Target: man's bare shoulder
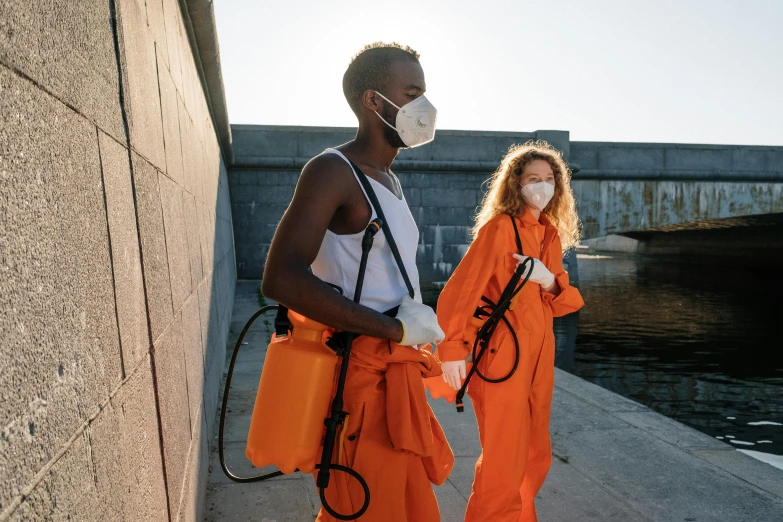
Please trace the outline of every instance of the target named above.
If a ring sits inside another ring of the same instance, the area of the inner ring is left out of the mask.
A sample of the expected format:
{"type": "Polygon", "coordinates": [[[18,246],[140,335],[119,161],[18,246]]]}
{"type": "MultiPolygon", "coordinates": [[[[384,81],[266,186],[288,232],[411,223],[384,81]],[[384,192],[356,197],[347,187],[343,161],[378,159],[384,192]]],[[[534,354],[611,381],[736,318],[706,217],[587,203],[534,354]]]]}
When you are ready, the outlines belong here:
{"type": "Polygon", "coordinates": [[[353,173],[351,167],[340,157],[336,154],[322,154],[311,159],[304,167],[301,174],[300,182],[303,180],[318,186],[327,186],[335,184],[342,186],[353,179],[353,173]]]}

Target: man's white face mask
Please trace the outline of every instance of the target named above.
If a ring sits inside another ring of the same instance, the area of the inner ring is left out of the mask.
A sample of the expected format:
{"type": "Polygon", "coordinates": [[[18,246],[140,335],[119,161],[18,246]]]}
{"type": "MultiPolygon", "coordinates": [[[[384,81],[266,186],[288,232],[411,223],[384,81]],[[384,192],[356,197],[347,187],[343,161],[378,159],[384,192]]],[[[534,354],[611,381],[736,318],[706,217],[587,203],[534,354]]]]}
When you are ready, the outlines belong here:
{"type": "Polygon", "coordinates": [[[522,197],[527,204],[539,210],[543,210],[551,200],[555,192],[555,187],[551,184],[547,182],[539,182],[522,186],[522,197]]]}
{"type": "Polygon", "coordinates": [[[436,126],[437,110],[423,94],[400,108],[379,92],[373,91],[399,110],[396,117],[396,126],[393,126],[388,122],[375,110],[376,115],[388,126],[396,131],[405,145],[412,148],[434,141],[436,126]]]}

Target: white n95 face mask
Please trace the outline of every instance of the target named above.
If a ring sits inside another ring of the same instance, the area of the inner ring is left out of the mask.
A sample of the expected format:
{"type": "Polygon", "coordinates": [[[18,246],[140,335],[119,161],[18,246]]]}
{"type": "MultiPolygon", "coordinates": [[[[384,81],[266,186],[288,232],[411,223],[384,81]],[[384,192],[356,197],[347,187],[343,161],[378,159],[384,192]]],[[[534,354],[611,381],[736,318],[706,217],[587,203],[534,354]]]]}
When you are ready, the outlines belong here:
{"type": "Polygon", "coordinates": [[[554,195],[555,188],[552,184],[545,182],[539,182],[534,184],[522,185],[522,196],[527,204],[536,208],[539,210],[543,210],[551,200],[554,195]]]}
{"type": "Polygon", "coordinates": [[[400,108],[379,92],[373,91],[397,109],[396,126],[393,126],[388,122],[375,110],[376,115],[388,126],[396,131],[405,145],[412,148],[434,141],[436,126],[437,110],[423,94],[400,108]]]}

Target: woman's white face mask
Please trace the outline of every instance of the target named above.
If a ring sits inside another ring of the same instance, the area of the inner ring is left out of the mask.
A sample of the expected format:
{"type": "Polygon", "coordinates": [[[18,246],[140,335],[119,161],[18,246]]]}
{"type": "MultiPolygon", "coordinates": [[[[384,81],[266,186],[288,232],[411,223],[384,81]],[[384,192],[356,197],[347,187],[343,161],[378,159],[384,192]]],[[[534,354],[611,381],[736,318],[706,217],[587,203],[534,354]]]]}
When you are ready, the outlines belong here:
{"type": "Polygon", "coordinates": [[[529,205],[539,210],[543,210],[551,200],[555,192],[555,186],[547,182],[532,183],[534,184],[523,185],[521,190],[524,201],[529,205]]]}
{"type": "Polygon", "coordinates": [[[388,126],[396,131],[405,145],[412,148],[434,141],[436,126],[437,110],[423,94],[400,108],[379,92],[373,91],[399,110],[396,117],[396,126],[393,126],[388,122],[375,110],[376,115],[388,126]]]}

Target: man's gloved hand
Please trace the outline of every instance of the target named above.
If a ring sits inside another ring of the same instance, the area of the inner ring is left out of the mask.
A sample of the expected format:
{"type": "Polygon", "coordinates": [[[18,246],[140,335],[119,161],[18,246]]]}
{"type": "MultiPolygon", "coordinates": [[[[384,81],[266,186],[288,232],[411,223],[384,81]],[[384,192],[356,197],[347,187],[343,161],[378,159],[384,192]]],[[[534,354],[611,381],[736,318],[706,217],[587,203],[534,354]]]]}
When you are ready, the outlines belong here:
{"type": "Polygon", "coordinates": [[[437,344],[444,340],[445,335],[438,323],[436,314],[430,307],[414,300],[407,295],[405,295],[399,307],[396,318],[402,324],[403,332],[402,340],[398,344],[405,346],[411,346],[422,345],[433,342],[437,344]]]}
{"type": "Polygon", "coordinates": [[[466,364],[465,360],[459,360],[457,361],[445,361],[441,363],[444,381],[455,390],[459,390],[462,384],[462,380],[466,378],[466,364]]]}
{"type": "Polygon", "coordinates": [[[555,277],[539,259],[524,256],[517,254],[513,254],[513,257],[518,260],[517,267],[525,260],[530,258],[533,263],[533,270],[529,280],[540,285],[545,290],[551,289],[555,282],[555,277]]]}

